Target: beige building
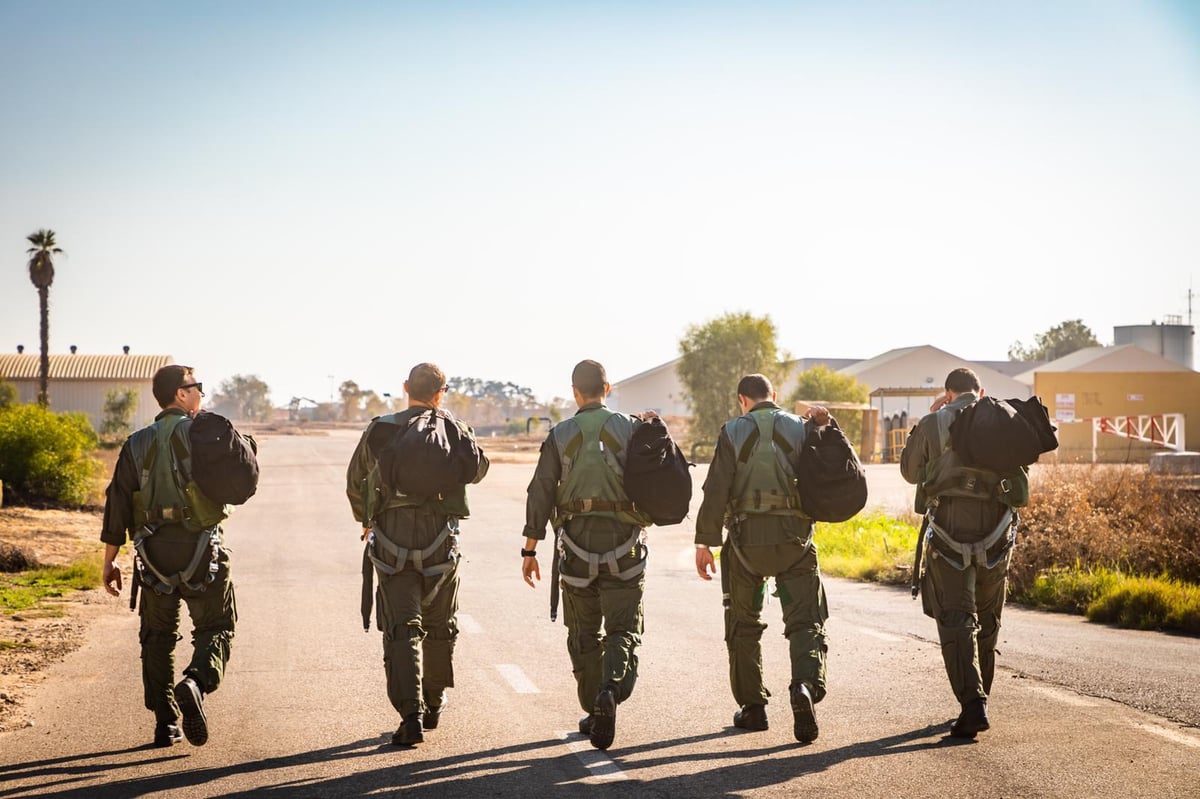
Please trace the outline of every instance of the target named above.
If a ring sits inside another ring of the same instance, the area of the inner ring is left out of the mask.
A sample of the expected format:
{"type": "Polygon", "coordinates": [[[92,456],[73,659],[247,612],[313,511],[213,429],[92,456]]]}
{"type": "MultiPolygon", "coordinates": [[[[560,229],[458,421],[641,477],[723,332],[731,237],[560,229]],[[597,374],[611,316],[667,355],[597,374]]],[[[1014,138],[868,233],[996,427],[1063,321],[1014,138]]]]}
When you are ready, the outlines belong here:
{"type": "MultiPolygon", "coordinates": [[[[103,421],[106,396],[110,390],[134,389],[138,398],[132,421],[134,429],[150,423],[160,409],[152,393],[152,377],[158,369],[175,361],[169,355],[116,355],[50,354],[48,389],[51,410],[57,411],[82,411],[88,415],[98,432],[103,421]]],[[[40,356],[36,354],[0,354],[0,377],[15,386],[21,403],[31,403],[37,400],[40,369],[40,356]]]]}
{"type": "Polygon", "coordinates": [[[1200,374],[1169,358],[1130,344],[1110,347],[1094,347],[1081,350],[1018,376],[1032,383],[1034,394],[1040,397],[1059,426],[1059,449],[1051,456],[1061,462],[1117,462],[1146,463],[1152,454],[1180,448],[1200,452],[1200,374]]]}

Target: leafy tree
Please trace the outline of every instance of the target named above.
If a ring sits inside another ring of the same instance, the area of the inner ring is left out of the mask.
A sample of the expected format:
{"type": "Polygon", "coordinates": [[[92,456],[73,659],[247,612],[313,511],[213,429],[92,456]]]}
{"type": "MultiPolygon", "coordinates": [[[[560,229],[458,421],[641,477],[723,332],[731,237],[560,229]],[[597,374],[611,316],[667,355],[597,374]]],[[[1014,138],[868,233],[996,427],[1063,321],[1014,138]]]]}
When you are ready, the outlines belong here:
{"type": "Polygon", "coordinates": [[[16,404],[18,399],[18,393],[16,387],[2,378],[0,378],[0,409],[16,404]]]}
{"type": "Polygon", "coordinates": [[[40,313],[40,359],[38,404],[45,408],[49,404],[48,387],[49,361],[49,317],[48,294],[54,279],[54,271],[53,256],[63,252],[56,244],[54,230],[40,229],[26,237],[33,246],[27,250],[29,276],[38,293],[40,313]]]}
{"type": "Polygon", "coordinates": [[[107,392],[103,410],[104,415],[101,425],[101,435],[104,440],[111,442],[121,440],[130,432],[132,419],[138,404],[138,393],[136,389],[135,388],[112,389],[107,392]]]}
{"type": "Polygon", "coordinates": [[[272,412],[268,385],[255,375],[235,375],[220,384],[213,400],[213,410],[234,419],[240,419],[266,421],[270,419],[272,412]]]}
{"type": "Polygon", "coordinates": [[[373,390],[369,390],[363,393],[363,409],[367,418],[372,418],[386,414],[390,412],[389,403],[385,398],[381,397],[373,390]]]}
{"type": "Polygon", "coordinates": [[[1036,336],[1034,347],[1025,347],[1020,341],[1013,343],[1008,352],[1009,359],[1019,361],[1027,360],[1050,361],[1063,357],[1086,347],[1099,346],[1099,342],[1090,328],[1083,324],[1081,319],[1065,321],[1036,336]]]}
{"type": "MultiPolygon", "coordinates": [[[[797,387],[788,400],[787,410],[792,410],[797,400],[836,402],[866,403],[869,398],[869,388],[851,376],[842,374],[822,364],[819,364],[799,374],[797,387]]],[[[832,411],[840,427],[851,442],[861,441],[862,427],[862,416],[858,413],[839,413],[832,411]]]]}
{"type": "Polygon", "coordinates": [[[745,374],[761,373],[777,385],[785,375],[776,346],[776,329],[769,317],[755,317],[745,311],[726,314],[703,324],[689,326],[679,345],[682,358],[677,368],[685,397],[695,417],[692,429],[697,431],[696,440],[714,441],[722,424],[740,414],[736,397],[736,385],[745,374]]]}
{"type": "Polygon", "coordinates": [[[351,421],[357,419],[361,401],[366,393],[352,380],[346,380],[339,387],[339,393],[341,400],[341,408],[343,421],[351,421]]]}
{"type": "Polygon", "coordinates": [[[5,500],[32,503],[48,502],[81,505],[89,500],[94,480],[99,477],[102,467],[90,454],[99,441],[86,414],[78,412],[56,413],[35,404],[18,404],[0,410],[0,480],[4,483],[5,500]]]}

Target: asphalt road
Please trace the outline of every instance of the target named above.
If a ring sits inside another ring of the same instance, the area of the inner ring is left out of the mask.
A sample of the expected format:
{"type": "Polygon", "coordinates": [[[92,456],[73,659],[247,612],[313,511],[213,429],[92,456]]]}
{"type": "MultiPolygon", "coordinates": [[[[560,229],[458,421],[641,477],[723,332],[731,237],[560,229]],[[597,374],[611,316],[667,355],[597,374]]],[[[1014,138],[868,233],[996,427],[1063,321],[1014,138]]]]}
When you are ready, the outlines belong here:
{"type": "MultiPolygon", "coordinates": [[[[359,616],[360,543],[344,495],[344,469],[356,437],[339,434],[260,439],[263,476],[258,495],[228,521],[240,621],[225,684],[206,701],[212,737],[206,746],[151,749],[152,716],[142,708],[136,622],[122,596],[96,623],[87,644],[51,670],[29,702],[35,726],[0,735],[0,797],[201,797],[482,796],[794,796],[807,792],[826,797],[1200,797],[1200,639],[1104,628],[1075,618],[1008,607],[990,713],[994,727],[969,744],[948,739],[946,731],[957,710],[943,671],[932,625],[906,591],[829,579],[829,697],[818,706],[821,737],[809,747],[794,742],[786,699],[787,657],[776,604],[767,607],[764,668],[777,700],[768,707],[771,729],[751,734],[733,728],[718,586],[694,575],[691,522],[652,531],[639,685],[619,710],[616,742],[607,753],[596,752],[574,730],[579,716],[561,622],[549,622],[547,584],[529,590],[519,579],[524,493],[533,465],[498,463],[471,495],[473,517],[463,523],[465,555],[456,679],[441,725],[416,749],[393,748],[387,740],[399,721],[386,699],[379,632],[363,633],[359,616]]],[[[871,466],[872,497],[904,508],[910,495],[891,465],[871,466]]]]}

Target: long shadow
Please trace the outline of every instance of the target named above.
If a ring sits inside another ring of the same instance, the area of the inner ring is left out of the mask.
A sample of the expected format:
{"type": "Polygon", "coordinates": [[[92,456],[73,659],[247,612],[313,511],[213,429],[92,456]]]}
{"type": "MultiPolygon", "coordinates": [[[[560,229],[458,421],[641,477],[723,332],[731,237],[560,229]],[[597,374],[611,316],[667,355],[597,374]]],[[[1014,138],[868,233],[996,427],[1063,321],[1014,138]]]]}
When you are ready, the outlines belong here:
{"type": "MultiPolygon", "coordinates": [[[[204,791],[204,795],[238,799],[256,797],[275,799],[324,799],[403,792],[405,796],[454,797],[476,796],[528,798],[531,793],[548,797],[645,796],[725,796],[776,785],[856,759],[890,756],[942,746],[956,739],[925,740],[947,729],[941,724],[827,750],[796,744],[777,745],[765,749],[752,746],[754,734],[725,730],[649,743],[608,752],[613,763],[626,778],[609,784],[580,757],[564,748],[565,740],[556,738],[432,759],[413,760],[433,747],[428,743],[412,751],[388,746],[385,737],[369,738],[329,748],[219,767],[201,768],[131,779],[120,779],[118,771],[146,762],[99,765],[116,777],[100,787],[95,784],[96,764],[58,768],[68,757],[29,764],[30,771],[15,776],[28,780],[63,773],[76,775],[71,782],[89,778],[89,785],[55,786],[39,785],[30,795],[68,799],[102,795],[116,799],[204,791]],[[687,774],[643,781],[635,776],[660,766],[712,761],[710,751],[671,754],[668,750],[732,735],[746,736],[747,748],[721,752],[722,765],[688,770],[687,774]],[[283,771],[350,759],[362,760],[351,773],[322,779],[283,771]],[[240,775],[255,775],[254,787],[221,794],[213,792],[217,781],[240,775]],[[662,756],[639,760],[631,756],[657,752],[662,756]],[[795,751],[791,757],[765,757],[795,751]]],[[[122,750],[80,756],[84,760],[136,751],[122,750]]],[[[573,734],[567,741],[586,740],[573,734]]]]}
{"type": "MultiPolygon", "coordinates": [[[[398,790],[406,787],[406,764],[393,762],[407,751],[388,744],[386,735],[313,751],[217,767],[194,769],[122,780],[117,772],[145,762],[95,765],[82,764],[74,771],[85,772],[90,784],[64,787],[41,783],[35,788],[23,787],[4,792],[0,796],[19,794],[64,799],[103,796],[108,799],[165,795],[205,786],[205,796],[220,796],[212,791],[212,782],[239,775],[262,774],[269,781],[273,771],[328,764],[334,761],[354,758],[387,757],[388,764],[373,770],[355,770],[355,774],[324,781],[292,776],[288,780],[272,785],[259,784],[247,791],[224,794],[230,796],[284,796],[325,797],[342,795],[357,796],[368,790],[398,790]],[[112,772],[114,777],[100,788],[93,779],[100,768],[112,772]]],[[[444,761],[482,761],[479,768],[493,768],[492,761],[496,755],[515,754],[544,748],[561,746],[562,740],[555,739],[498,749],[490,749],[444,761]]],[[[43,763],[32,763],[32,770],[15,776],[33,781],[51,772],[37,770],[43,763]]],[[[137,751],[133,750],[80,755],[84,759],[137,751]]],[[[69,782],[78,782],[86,777],[79,776],[69,782]]],[[[429,761],[425,761],[411,766],[426,766],[429,761]]],[[[60,763],[69,758],[45,762],[60,763]]]]}

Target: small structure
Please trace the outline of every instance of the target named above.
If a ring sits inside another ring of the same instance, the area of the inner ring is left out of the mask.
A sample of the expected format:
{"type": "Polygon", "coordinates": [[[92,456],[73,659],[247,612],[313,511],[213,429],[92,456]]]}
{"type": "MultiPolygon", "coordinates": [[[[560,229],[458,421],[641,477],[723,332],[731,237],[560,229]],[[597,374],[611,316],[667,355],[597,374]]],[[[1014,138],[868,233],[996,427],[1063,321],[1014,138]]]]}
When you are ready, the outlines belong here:
{"type": "MultiPolygon", "coordinates": [[[[160,410],[152,392],[152,378],[158,369],[175,361],[170,355],[89,355],[76,353],[49,355],[48,390],[51,410],[58,412],[75,411],[86,413],[97,431],[102,424],[107,393],[112,390],[135,390],[138,402],[130,423],[134,429],[150,423],[160,410]]],[[[18,353],[0,355],[0,377],[16,387],[19,402],[30,403],[37,401],[40,360],[39,354],[18,353]]]]}

